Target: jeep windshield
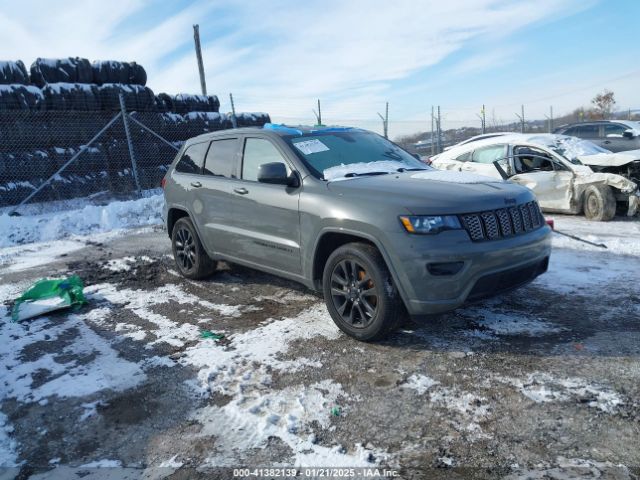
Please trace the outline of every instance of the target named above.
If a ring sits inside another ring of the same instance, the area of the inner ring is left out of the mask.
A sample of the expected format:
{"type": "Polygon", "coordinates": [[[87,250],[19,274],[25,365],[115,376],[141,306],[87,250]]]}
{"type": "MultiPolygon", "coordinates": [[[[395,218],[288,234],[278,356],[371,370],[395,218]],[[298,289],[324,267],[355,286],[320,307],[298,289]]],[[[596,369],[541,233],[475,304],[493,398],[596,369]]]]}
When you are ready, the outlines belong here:
{"type": "Polygon", "coordinates": [[[345,179],[369,175],[379,175],[407,171],[432,169],[392,142],[374,133],[356,129],[340,128],[333,129],[329,128],[308,134],[283,137],[316,177],[325,180],[345,179]]]}

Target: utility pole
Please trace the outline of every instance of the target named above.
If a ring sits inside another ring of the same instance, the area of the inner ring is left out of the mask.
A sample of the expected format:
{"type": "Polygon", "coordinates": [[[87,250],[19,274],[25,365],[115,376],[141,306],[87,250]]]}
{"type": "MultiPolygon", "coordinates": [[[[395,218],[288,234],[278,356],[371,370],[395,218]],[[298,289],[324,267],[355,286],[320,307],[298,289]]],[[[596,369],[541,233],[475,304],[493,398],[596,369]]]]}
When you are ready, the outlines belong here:
{"type": "Polygon", "coordinates": [[[388,139],[388,113],[389,103],[387,102],[386,101],[385,116],[383,116],[379,113],[377,113],[378,115],[381,119],[383,123],[383,129],[384,137],[388,139]]]}
{"type": "Polygon", "coordinates": [[[321,104],[319,98],[317,101],[317,112],[316,110],[312,110],[316,118],[316,126],[323,126],[322,122],[321,111],[321,104]]]}
{"type": "Polygon", "coordinates": [[[229,94],[232,113],[232,122],[233,128],[237,128],[237,121],[235,108],[234,101],[232,93],[229,94]]]}
{"type": "Polygon", "coordinates": [[[431,111],[431,156],[435,156],[435,144],[434,125],[434,108],[432,104],[431,111]]]}
{"type": "Polygon", "coordinates": [[[437,152],[438,154],[442,152],[442,148],[441,129],[441,111],[440,106],[437,106],[437,152]]]}
{"type": "Polygon", "coordinates": [[[628,120],[630,121],[632,117],[631,116],[631,108],[629,108],[628,111],[628,120]]]}
{"type": "Polygon", "coordinates": [[[202,95],[207,95],[205,76],[203,63],[202,56],[200,40],[199,31],[199,24],[193,25],[194,33],[194,40],[197,59],[198,65],[199,73],[202,95]]]}
{"type": "Polygon", "coordinates": [[[525,133],[525,122],[524,109],[524,105],[522,105],[521,108],[521,114],[514,114],[519,118],[521,125],[521,133],[525,133]]]}
{"type": "Polygon", "coordinates": [[[483,103],[480,115],[477,115],[481,122],[481,130],[482,134],[486,134],[486,119],[485,106],[483,103]]]}
{"type": "Polygon", "coordinates": [[[553,129],[553,108],[554,107],[550,106],[550,116],[544,115],[547,119],[548,121],[548,132],[551,133],[552,133],[553,129]]]}

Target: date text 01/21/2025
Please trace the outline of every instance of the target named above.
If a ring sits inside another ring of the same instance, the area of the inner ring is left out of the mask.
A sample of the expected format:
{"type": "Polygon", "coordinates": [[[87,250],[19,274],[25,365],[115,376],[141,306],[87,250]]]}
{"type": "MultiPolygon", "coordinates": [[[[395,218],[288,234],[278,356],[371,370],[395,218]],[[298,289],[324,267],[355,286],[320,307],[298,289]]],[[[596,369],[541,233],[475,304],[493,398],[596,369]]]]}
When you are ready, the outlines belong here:
{"type": "Polygon", "coordinates": [[[236,478],[281,478],[285,479],[292,478],[326,478],[330,479],[351,478],[395,478],[399,476],[399,472],[393,469],[373,468],[366,467],[362,468],[328,468],[324,467],[314,468],[253,468],[233,469],[233,476],[236,478]]]}

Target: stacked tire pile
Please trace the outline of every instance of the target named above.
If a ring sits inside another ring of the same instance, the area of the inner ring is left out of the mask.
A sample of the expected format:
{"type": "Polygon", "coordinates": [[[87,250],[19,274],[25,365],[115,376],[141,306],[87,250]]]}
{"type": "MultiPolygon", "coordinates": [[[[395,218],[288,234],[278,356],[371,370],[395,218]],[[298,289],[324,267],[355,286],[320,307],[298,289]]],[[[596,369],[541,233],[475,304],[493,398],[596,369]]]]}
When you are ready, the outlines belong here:
{"type": "Polygon", "coordinates": [[[11,110],[41,110],[44,104],[44,97],[42,91],[38,88],[30,85],[29,78],[26,68],[23,62],[19,61],[0,61],[0,111],[11,110]]]}
{"type": "MultiPolygon", "coordinates": [[[[37,59],[28,70],[22,61],[0,61],[0,207],[19,203],[43,182],[53,175],[101,130],[121,108],[119,99],[122,94],[126,110],[134,117],[177,148],[188,138],[211,131],[233,128],[234,122],[230,114],[219,113],[220,103],[216,96],[183,94],[171,95],[164,93],[157,95],[146,85],[147,77],[145,69],[135,62],[93,61],[78,57],[57,59],[37,59]]],[[[31,200],[37,202],[69,199],[102,191],[125,192],[133,190],[135,185],[128,145],[122,122],[118,121],[31,200]]],[[[130,122],[141,188],[156,188],[175,154],[175,149],[134,123],[130,122]]],[[[270,121],[269,116],[263,113],[239,113],[235,119],[237,126],[261,126],[270,121]]]]}
{"type": "Polygon", "coordinates": [[[143,67],[135,62],[103,61],[95,61],[91,64],[88,59],[77,57],[60,59],[47,59],[39,58],[31,65],[30,72],[31,83],[42,89],[47,110],[62,111],[70,110],[79,111],[95,111],[99,110],[116,111],[120,109],[119,94],[123,94],[127,110],[155,111],[155,97],[153,91],[146,86],[147,75],[143,67]]]}

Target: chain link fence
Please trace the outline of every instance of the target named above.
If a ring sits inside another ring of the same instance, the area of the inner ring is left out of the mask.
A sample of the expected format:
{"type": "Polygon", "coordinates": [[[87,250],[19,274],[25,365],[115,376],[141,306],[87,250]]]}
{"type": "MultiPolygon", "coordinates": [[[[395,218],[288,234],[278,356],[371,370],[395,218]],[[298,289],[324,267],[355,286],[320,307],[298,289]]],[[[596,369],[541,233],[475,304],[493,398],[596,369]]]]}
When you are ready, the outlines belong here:
{"type": "Polygon", "coordinates": [[[112,108],[93,111],[14,110],[0,111],[0,211],[15,213],[39,205],[57,203],[63,208],[74,199],[92,197],[123,198],[137,196],[149,190],[158,188],[166,170],[185,140],[203,133],[232,128],[235,120],[236,126],[260,126],[270,121],[269,115],[261,113],[240,113],[235,116],[216,112],[165,113],[149,111],[131,111],[123,95],[112,108]]]}

